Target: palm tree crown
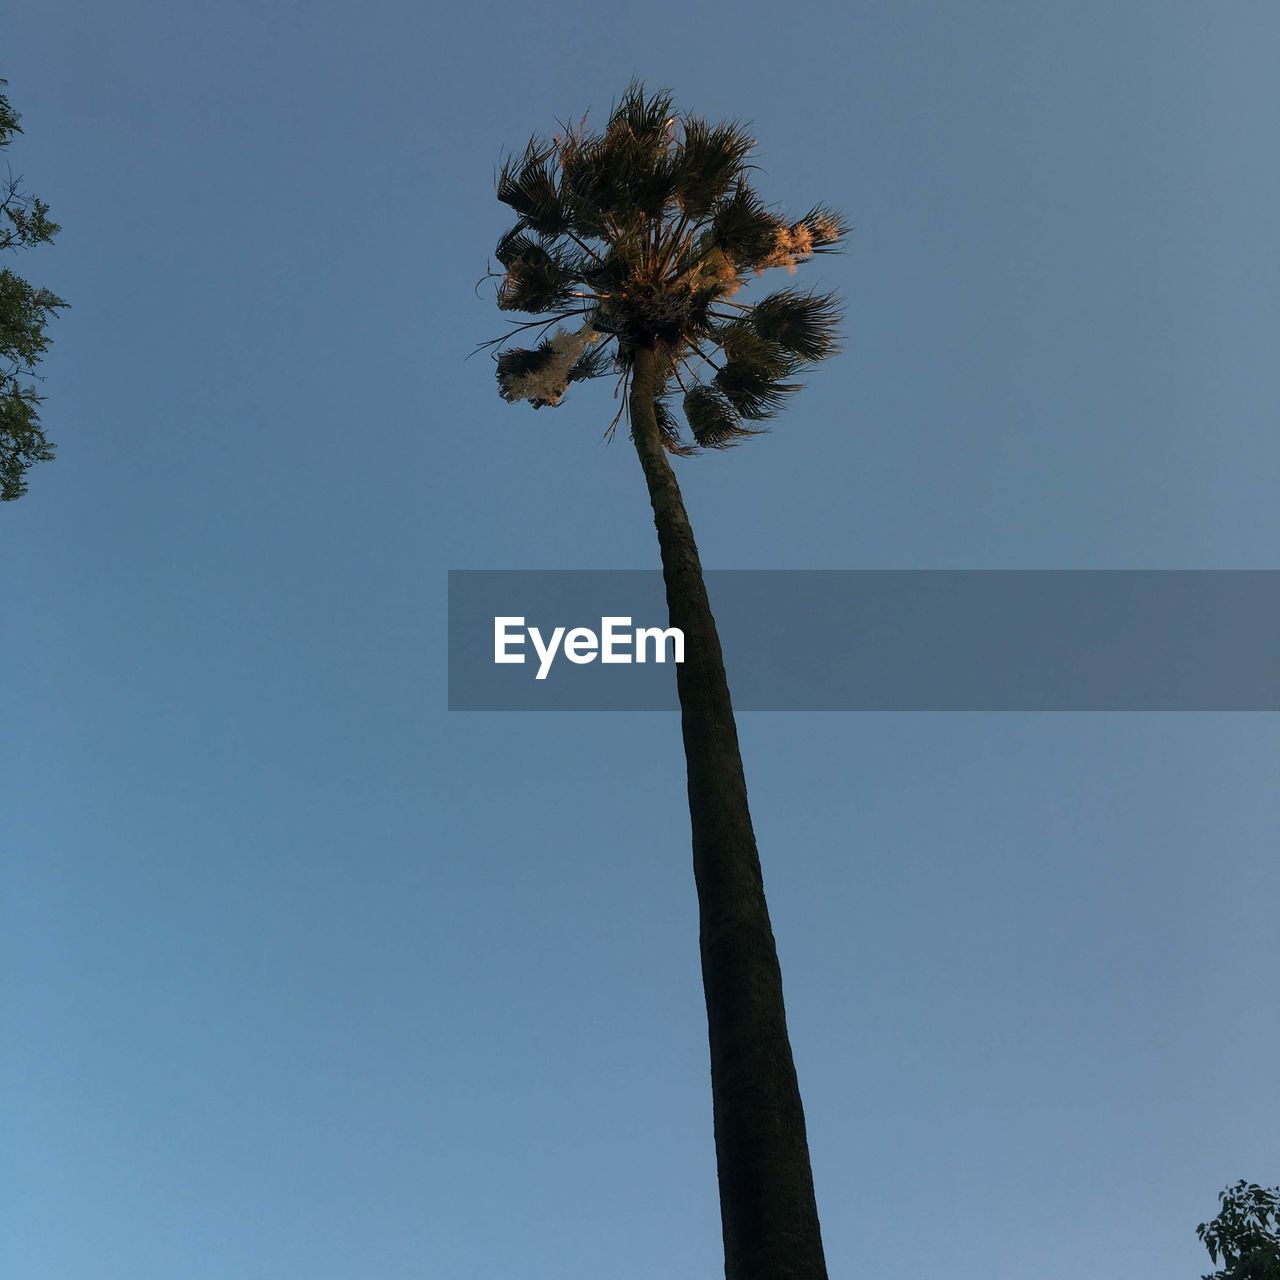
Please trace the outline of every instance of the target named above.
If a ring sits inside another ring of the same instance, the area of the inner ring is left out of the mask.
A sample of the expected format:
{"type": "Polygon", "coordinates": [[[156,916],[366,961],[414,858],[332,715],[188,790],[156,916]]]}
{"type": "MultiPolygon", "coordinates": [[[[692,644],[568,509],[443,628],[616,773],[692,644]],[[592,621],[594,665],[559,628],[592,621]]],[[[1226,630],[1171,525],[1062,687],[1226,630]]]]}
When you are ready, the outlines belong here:
{"type": "Polygon", "coordinates": [[[796,373],[835,352],[839,309],[832,294],[783,289],[750,304],[732,300],[753,274],[796,265],[840,245],[848,230],[839,214],[821,205],[792,222],[765,206],[747,182],[754,141],[740,125],[675,114],[668,92],[649,93],[633,81],[599,133],[588,132],[585,121],[548,139],[537,137],[500,167],[496,193],[519,217],[497,245],[497,304],[504,310],[549,318],[518,323],[493,342],[500,395],[509,402],[527,400],[536,408],[559,405],[572,383],[615,372],[624,406],[636,349],[653,349],[658,356],[655,412],[665,448],[680,455],[730,445],[758,432],[796,389],[796,373]],[[512,337],[532,330],[540,340],[532,349],[507,346],[512,337]],[[689,433],[684,433],[669,404],[679,394],[689,433]]]}

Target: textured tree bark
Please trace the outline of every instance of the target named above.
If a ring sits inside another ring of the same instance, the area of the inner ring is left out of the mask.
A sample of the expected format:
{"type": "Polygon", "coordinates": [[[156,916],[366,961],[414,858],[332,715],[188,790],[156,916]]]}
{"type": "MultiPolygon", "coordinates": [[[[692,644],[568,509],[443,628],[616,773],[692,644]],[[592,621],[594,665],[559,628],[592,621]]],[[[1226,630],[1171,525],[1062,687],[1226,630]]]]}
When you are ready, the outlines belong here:
{"type": "Polygon", "coordinates": [[[655,352],[643,349],[636,351],[630,394],[631,433],[646,477],[660,545],[670,622],[685,633],[685,660],[677,672],[687,770],[695,878],[699,904],[701,958],[709,1031],[714,1123],[727,1280],[827,1280],[802,1103],[786,1024],[780,968],[766,901],[722,651],[705,588],[698,552],[674,473],[662,445],[654,409],[657,381],[655,352]]]}

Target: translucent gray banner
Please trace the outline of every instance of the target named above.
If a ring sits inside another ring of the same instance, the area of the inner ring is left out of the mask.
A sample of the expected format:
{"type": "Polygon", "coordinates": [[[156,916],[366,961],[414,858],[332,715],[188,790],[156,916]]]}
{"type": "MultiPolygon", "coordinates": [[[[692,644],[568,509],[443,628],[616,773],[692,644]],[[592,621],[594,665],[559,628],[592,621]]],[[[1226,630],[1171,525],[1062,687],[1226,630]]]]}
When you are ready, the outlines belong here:
{"type": "MultiPolygon", "coordinates": [[[[800,571],[714,570],[706,574],[736,707],[744,711],[885,711],[1252,711],[1280,709],[1280,571],[800,571]]],[[[656,661],[660,638],[636,630],[667,628],[662,575],[656,571],[450,571],[448,589],[449,709],[454,710],[676,710],[673,638],[662,643],[665,661],[656,661]],[[494,661],[499,640],[507,661],[494,661]]]]}

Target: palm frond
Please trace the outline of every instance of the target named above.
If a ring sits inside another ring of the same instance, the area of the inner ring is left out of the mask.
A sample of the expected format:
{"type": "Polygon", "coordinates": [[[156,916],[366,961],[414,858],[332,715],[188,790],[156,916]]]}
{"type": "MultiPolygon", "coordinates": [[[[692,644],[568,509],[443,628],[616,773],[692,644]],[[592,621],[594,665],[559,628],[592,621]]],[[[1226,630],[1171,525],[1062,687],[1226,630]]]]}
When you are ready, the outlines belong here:
{"type": "Polygon", "coordinates": [[[753,421],[761,421],[774,417],[784,407],[788,396],[802,389],[803,384],[783,382],[760,377],[756,372],[729,362],[714,376],[713,383],[722,392],[742,418],[753,421]]]}
{"type": "Polygon", "coordinates": [[[763,378],[776,379],[795,372],[798,362],[795,356],[778,341],[764,337],[744,317],[721,325],[714,331],[714,340],[722,349],[727,360],[733,362],[763,378]]]}
{"type": "Polygon", "coordinates": [[[744,317],[745,322],[758,337],[767,343],[776,344],[805,362],[815,362],[826,358],[838,350],[838,328],[842,314],[833,293],[804,293],[789,289],[776,292],[757,302],[744,317]]]}
{"type": "Polygon", "coordinates": [[[799,360],[780,343],[763,338],[745,321],[736,321],[719,329],[715,335],[725,354],[725,362],[713,379],[714,386],[726,397],[740,417],[750,420],[763,420],[775,415],[783,405],[788,394],[800,389],[800,384],[782,381],[797,370],[799,360]]]}
{"type": "Polygon", "coordinates": [[[665,145],[623,130],[606,135],[601,153],[602,190],[607,210],[613,222],[622,229],[633,225],[638,214],[648,218],[657,218],[674,195],[676,180],[673,163],[665,145]]]}
{"type": "Polygon", "coordinates": [[[779,231],[786,225],[780,217],[769,210],[745,182],[739,180],[730,193],[717,201],[713,209],[707,240],[725,253],[741,268],[751,268],[763,261],[774,251],[779,231]]]}
{"type": "Polygon", "coordinates": [[[683,138],[675,157],[675,192],[686,216],[695,221],[708,215],[716,202],[729,194],[741,176],[746,159],[756,142],[737,125],[730,123],[712,127],[699,117],[684,120],[683,138]]]}
{"type": "Polygon", "coordinates": [[[575,229],[593,237],[603,234],[606,228],[596,215],[598,203],[596,197],[596,171],[601,141],[598,136],[570,131],[561,141],[559,151],[559,194],[561,202],[575,229]]]}
{"type": "Polygon", "coordinates": [[[611,113],[605,134],[626,132],[636,139],[651,145],[664,143],[669,136],[669,127],[673,120],[673,96],[666,90],[648,94],[639,79],[634,79],[627,85],[622,97],[611,113]]]}
{"type": "Polygon", "coordinates": [[[559,405],[570,384],[590,375],[591,361],[586,359],[600,335],[587,323],[574,331],[558,330],[552,337],[543,339],[535,349],[509,349],[496,356],[496,371],[500,394],[508,401],[529,400],[534,408],[559,405]]]}
{"type": "Polygon", "coordinates": [[[516,211],[528,227],[542,234],[552,236],[562,233],[568,227],[568,217],[560,200],[555,171],[556,148],[535,138],[530,141],[521,159],[510,157],[502,164],[497,183],[497,197],[516,211]]]}
{"type": "Polygon", "coordinates": [[[557,254],[536,243],[521,245],[522,255],[510,261],[498,289],[498,305],[501,310],[538,313],[561,307],[573,300],[574,272],[557,254]]]}
{"type": "MultiPolygon", "coordinates": [[[[555,357],[555,353],[549,341],[544,340],[536,349],[510,348],[499,353],[496,359],[496,374],[500,395],[510,403],[529,397],[529,389],[535,379],[549,368],[555,357]]],[[[533,400],[534,407],[538,408],[553,402],[545,398],[539,397],[533,400]]]]}
{"type": "Polygon", "coordinates": [[[695,441],[700,448],[722,448],[731,446],[759,431],[743,425],[734,406],[727,396],[716,388],[705,384],[696,384],[685,393],[683,401],[684,412],[695,441]]]}
{"type": "Polygon", "coordinates": [[[796,225],[802,225],[808,229],[812,242],[811,252],[816,253],[836,252],[850,233],[851,228],[840,213],[823,205],[818,205],[805,214],[796,225]]]}
{"type": "Polygon", "coordinates": [[[545,252],[545,247],[540,238],[530,232],[525,223],[521,221],[501,237],[495,249],[495,257],[502,266],[508,267],[517,259],[535,256],[539,252],[545,252]]]}
{"type": "Polygon", "coordinates": [[[627,184],[627,195],[631,204],[648,219],[659,219],[676,193],[677,177],[672,157],[663,149],[657,149],[637,143],[628,148],[632,153],[629,178],[627,184]]]}

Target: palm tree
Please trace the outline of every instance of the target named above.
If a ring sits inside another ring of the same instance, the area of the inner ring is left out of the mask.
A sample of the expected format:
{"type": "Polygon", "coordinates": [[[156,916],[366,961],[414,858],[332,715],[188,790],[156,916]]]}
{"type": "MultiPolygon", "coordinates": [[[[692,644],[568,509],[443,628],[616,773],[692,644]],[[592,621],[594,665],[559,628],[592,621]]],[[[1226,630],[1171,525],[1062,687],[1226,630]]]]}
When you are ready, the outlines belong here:
{"type": "Polygon", "coordinates": [[[686,456],[749,440],[798,388],[793,375],[834,352],[839,312],[833,295],[785,288],[750,304],[734,298],[755,274],[796,265],[839,244],[848,231],[839,215],[821,205],[792,222],[765,206],[747,183],[754,140],[741,127],[674,113],[671,96],[632,82],[599,133],[580,124],[531,142],[501,166],[496,193],[519,217],[496,247],[499,308],[534,316],[491,342],[501,397],[538,408],[560,405],[571,384],[613,372],[622,404],[606,435],[629,409],[631,435],[646,479],[659,541],[671,625],[685,633],[686,661],[677,667],[700,922],[700,948],[709,1030],[715,1136],[727,1280],[818,1280],[826,1275],[803,1111],[785,1018],[780,968],[765,897],[727,678],[694,537],[668,455],[686,456]],[[530,333],[538,345],[514,349],[511,338],[530,333]],[[684,427],[671,406],[680,397],[684,427]]]}

